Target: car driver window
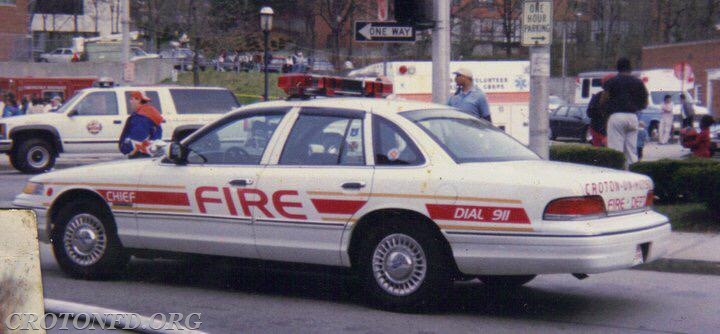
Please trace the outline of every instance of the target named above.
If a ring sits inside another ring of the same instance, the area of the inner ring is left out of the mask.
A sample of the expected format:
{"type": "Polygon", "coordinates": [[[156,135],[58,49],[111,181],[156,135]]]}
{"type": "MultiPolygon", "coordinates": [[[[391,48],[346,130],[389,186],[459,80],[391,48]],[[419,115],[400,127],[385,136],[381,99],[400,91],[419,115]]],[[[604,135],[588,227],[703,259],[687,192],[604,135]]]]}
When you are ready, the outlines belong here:
{"type": "Polygon", "coordinates": [[[270,140],[283,115],[279,114],[271,115],[263,114],[231,120],[205,133],[188,144],[189,151],[188,158],[188,163],[193,164],[253,165],[259,164],[270,140]]]}
{"type": "Polygon", "coordinates": [[[287,140],[279,161],[280,165],[365,165],[362,126],[362,119],[339,116],[321,115],[301,115],[297,120],[287,140]]]}
{"type": "Polygon", "coordinates": [[[397,126],[382,118],[374,116],[374,129],[373,146],[375,153],[375,161],[376,165],[418,165],[423,163],[424,161],[418,149],[414,146],[405,133],[402,132],[397,126]]]}
{"type": "Polygon", "coordinates": [[[83,116],[118,115],[118,108],[116,98],[114,92],[94,92],[89,94],[80,102],[76,108],[78,115],[83,116]]]}

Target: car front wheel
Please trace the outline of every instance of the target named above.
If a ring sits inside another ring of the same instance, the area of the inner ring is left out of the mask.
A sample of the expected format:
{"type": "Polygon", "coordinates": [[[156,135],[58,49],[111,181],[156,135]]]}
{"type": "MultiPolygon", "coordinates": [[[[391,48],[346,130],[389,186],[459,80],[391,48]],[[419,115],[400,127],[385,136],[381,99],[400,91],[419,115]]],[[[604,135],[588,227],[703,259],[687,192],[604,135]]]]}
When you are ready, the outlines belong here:
{"type": "Polygon", "coordinates": [[[11,154],[11,161],[13,166],[24,173],[37,174],[52,169],[55,163],[57,152],[53,146],[44,139],[34,138],[20,141],[17,148],[11,154]]]}
{"type": "Polygon", "coordinates": [[[72,277],[86,279],[102,279],[111,278],[119,274],[125,267],[129,259],[129,255],[123,248],[116,231],[111,214],[98,201],[82,199],[70,202],[60,210],[52,236],[53,251],[59,265],[64,272],[72,277]]]}
{"type": "Polygon", "coordinates": [[[448,269],[448,260],[439,241],[428,228],[402,224],[388,223],[370,235],[361,246],[358,261],[359,276],[367,297],[370,301],[384,309],[408,311],[422,309],[436,304],[451,286],[452,282],[452,277],[448,269]]]}

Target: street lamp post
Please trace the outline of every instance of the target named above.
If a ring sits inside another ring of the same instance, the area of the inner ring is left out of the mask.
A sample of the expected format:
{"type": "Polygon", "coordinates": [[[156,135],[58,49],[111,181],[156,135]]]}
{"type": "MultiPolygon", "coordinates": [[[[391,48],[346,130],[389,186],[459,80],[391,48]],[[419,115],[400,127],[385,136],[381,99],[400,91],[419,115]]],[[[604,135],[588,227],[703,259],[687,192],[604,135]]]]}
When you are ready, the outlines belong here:
{"type": "Polygon", "coordinates": [[[269,85],[268,76],[269,54],[269,36],[272,29],[272,24],[274,12],[272,8],[265,6],[260,11],[260,21],[261,29],[263,33],[264,37],[264,54],[263,58],[264,68],[264,93],[263,97],[264,101],[268,101],[269,97],[268,93],[269,85]]]}

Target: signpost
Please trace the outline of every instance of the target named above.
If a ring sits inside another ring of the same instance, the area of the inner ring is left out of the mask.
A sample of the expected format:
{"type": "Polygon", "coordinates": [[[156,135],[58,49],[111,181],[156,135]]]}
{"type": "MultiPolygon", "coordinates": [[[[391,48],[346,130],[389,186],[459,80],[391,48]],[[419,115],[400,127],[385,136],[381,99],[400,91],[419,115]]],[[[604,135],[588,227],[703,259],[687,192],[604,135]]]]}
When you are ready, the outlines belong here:
{"type": "Polygon", "coordinates": [[[550,50],[549,46],[552,42],[553,22],[552,0],[524,0],[523,5],[521,27],[521,44],[530,47],[530,65],[531,73],[530,93],[531,91],[529,122],[529,148],[539,155],[543,159],[549,159],[549,120],[547,111],[549,90],[548,85],[550,73],[550,50]]]}
{"type": "Polygon", "coordinates": [[[355,24],[355,41],[360,42],[408,42],[412,43],[415,42],[415,28],[410,25],[393,22],[378,22],[356,21],[355,24]]]}

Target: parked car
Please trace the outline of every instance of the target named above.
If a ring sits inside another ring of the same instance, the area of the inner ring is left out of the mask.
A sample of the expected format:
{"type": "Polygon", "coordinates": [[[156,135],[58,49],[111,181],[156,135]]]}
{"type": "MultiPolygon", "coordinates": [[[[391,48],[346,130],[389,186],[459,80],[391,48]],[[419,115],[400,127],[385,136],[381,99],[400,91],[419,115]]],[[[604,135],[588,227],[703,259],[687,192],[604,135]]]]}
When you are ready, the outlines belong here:
{"type": "Polygon", "coordinates": [[[39,56],[40,62],[61,63],[70,63],[75,55],[75,51],[71,48],[58,48],[48,53],[44,53],[39,56]]]}
{"type": "MultiPolygon", "coordinates": [[[[662,110],[658,107],[654,106],[649,106],[637,113],[638,117],[638,120],[644,122],[646,131],[651,139],[657,140],[659,133],[659,126],[662,114],[662,110]]],[[[671,134],[674,134],[674,130],[675,129],[671,130],[671,134]]]]}
{"type": "Polygon", "coordinates": [[[167,141],[183,138],[207,123],[217,119],[223,114],[239,106],[234,94],[226,88],[200,87],[152,86],[135,87],[125,86],[106,88],[89,88],[80,91],[69,100],[57,112],[13,117],[0,119],[0,153],[7,153],[14,168],[26,173],[39,173],[53,168],[57,156],[61,153],[119,153],[117,144],[125,122],[129,114],[129,95],[131,91],[141,89],[153,101],[149,102],[160,111],[165,119],[163,125],[163,139],[167,141]]]}
{"type": "Polygon", "coordinates": [[[70,277],[85,279],[112,278],[124,273],[131,254],[192,253],[341,267],[357,275],[364,296],[382,308],[407,311],[448,299],[454,279],[477,277],[488,286],[511,288],[523,285],[541,274],[573,274],[579,278],[589,274],[625,269],[660,258],[667,252],[671,231],[668,218],[652,210],[653,182],[648,176],[618,170],[544,160],[499,129],[445,105],[381,99],[353,98],[261,102],[238,110],[206,126],[180,143],[170,143],[165,158],[128,160],[73,168],[32,177],[12,204],[35,211],[38,222],[38,239],[52,245],[59,267],[70,277]]]}
{"type": "Polygon", "coordinates": [[[592,139],[589,129],[590,120],[586,113],[587,105],[583,104],[569,105],[561,106],[551,112],[549,119],[550,127],[550,139],[555,140],[560,138],[569,139],[586,142],[592,139]]]}
{"type": "Polygon", "coordinates": [[[335,73],[335,68],[333,64],[329,61],[325,59],[316,59],[311,62],[310,67],[312,73],[327,74],[331,74],[335,73]]]}
{"type": "MultiPolygon", "coordinates": [[[[181,48],[179,49],[172,49],[163,51],[159,54],[160,58],[166,59],[170,59],[174,60],[174,69],[189,71],[193,69],[193,61],[195,52],[189,49],[185,48],[181,48]]],[[[198,56],[198,65],[200,70],[204,71],[207,66],[207,62],[205,57],[201,53],[198,56]]]]}
{"type": "Polygon", "coordinates": [[[567,101],[560,97],[555,95],[550,95],[548,98],[548,109],[550,112],[556,109],[561,106],[569,104],[567,102],[567,101]]]}
{"type": "Polygon", "coordinates": [[[159,58],[159,54],[149,53],[148,53],[144,50],[138,47],[131,47],[130,50],[130,59],[131,61],[135,61],[145,59],[150,59],[159,58]]]}
{"type": "MultiPolygon", "coordinates": [[[[291,65],[287,64],[287,60],[285,57],[277,56],[273,56],[268,65],[268,72],[282,73],[286,73],[291,70],[291,65]]],[[[260,65],[260,71],[264,71],[265,66],[263,62],[260,65]]]]}

